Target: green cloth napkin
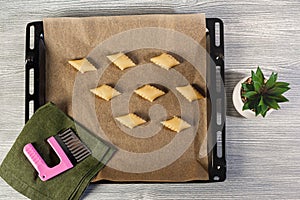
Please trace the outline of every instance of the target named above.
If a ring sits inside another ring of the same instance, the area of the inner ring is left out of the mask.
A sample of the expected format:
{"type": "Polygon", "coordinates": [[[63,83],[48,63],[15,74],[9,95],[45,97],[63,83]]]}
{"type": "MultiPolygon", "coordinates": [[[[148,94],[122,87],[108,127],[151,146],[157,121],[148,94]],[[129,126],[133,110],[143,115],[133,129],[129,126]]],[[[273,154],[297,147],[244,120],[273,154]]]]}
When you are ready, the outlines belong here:
{"type": "Polygon", "coordinates": [[[105,143],[91,134],[86,130],[80,126],[67,116],[52,103],[47,103],[47,104],[38,109],[32,117],[27,123],[13,145],[11,149],[3,161],[0,167],[0,176],[10,185],[16,190],[31,199],[58,199],[62,200],[67,199],[79,199],[93,177],[104,167],[106,163],[111,157],[115,151],[115,148],[105,143]],[[46,139],[69,127],[71,127],[92,151],[92,156],[88,157],[73,168],[45,182],[41,181],[38,174],[23,153],[23,147],[28,143],[33,143],[35,147],[45,161],[50,166],[54,166],[60,161],[50,146],[46,141],[46,139]]]}

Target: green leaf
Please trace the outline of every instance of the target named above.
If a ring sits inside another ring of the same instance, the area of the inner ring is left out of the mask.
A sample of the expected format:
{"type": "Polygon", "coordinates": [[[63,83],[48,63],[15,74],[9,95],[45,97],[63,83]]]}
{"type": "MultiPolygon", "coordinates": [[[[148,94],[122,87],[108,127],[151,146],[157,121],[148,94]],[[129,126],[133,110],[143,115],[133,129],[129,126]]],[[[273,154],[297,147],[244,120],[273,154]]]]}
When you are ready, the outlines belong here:
{"type": "Polygon", "coordinates": [[[248,99],[247,102],[249,102],[249,109],[255,109],[255,107],[258,103],[258,100],[260,99],[254,98],[252,99],[248,99]]]}
{"type": "Polygon", "coordinates": [[[255,114],[256,116],[260,114],[261,112],[261,108],[262,107],[258,106],[255,108],[255,114]]]}
{"type": "Polygon", "coordinates": [[[289,83],[283,82],[277,82],[273,85],[276,87],[288,87],[289,85],[289,83]]]}
{"type": "Polygon", "coordinates": [[[276,81],[275,79],[276,79],[274,72],[273,71],[270,77],[267,81],[266,84],[266,88],[272,88],[274,85],[276,81]]]}
{"type": "Polygon", "coordinates": [[[274,76],[275,78],[275,82],[276,82],[278,77],[278,73],[277,72],[274,76]]]}
{"type": "Polygon", "coordinates": [[[258,78],[260,83],[263,84],[264,82],[264,76],[259,66],[256,71],[256,75],[258,78]]]}
{"type": "Polygon", "coordinates": [[[247,98],[253,98],[256,94],[257,96],[257,92],[253,91],[248,91],[250,92],[246,92],[246,93],[241,96],[243,96],[247,98]]]}
{"type": "Polygon", "coordinates": [[[248,89],[246,85],[246,83],[242,83],[242,87],[247,93],[248,89]]]}
{"type": "Polygon", "coordinates": [[[258,93],[259,93],[262,87],[262,84],[259,82],[255,81],[253,85],[254,85],[254,90],[258,93]]]}
{"type": "Polygon", "coordinates": [[[252,70],[251,72],[252,76],[251,77],[253,82],[260,82],[259,76],[258,78],[257,76],[252,70]]]}
{"type": "Polygon", "coordinates": [[[264,105],[263,96],[261,96],[258,106],[260,106],[264,105]]]}
{"type": "Polygon", "coordinates": [[[265,104],[263,96],[261,96],[259,102],[256,107],[255,112],[256,110],[256,116],[260,114],[264,117],[268,109],[268,106],[265,104]]]}
{"type": "Polygon", "coordinates": [[[261,114],[264,118],[267,112],[269,107],[267,105],[263,104],[262,106],[261,104],[261,114]]]}
{"type": "Polygon", "coordinates": [[[271,109],[272,108],[276,110],[278,110],[280,107],[277,102],[276,100],[270,98],[266,98],[265,102],[267,106],[268,105],[271,109]]]}
{"type": "Polygon", "coordinates": [[[250,91],[254,91],[254,88],[252,84],[242,83],[242,87],[245,91],[246,92],[250,91]]]}
{"type": "Polygon", "coordinates": [[[289,100],[285,97],[283,95],[273,96],[269,95],[271,96],[268,96],[268,97],[277,101],[278,102],[288,102],[289,100]]]}
{"type": "Polygon", "coordinates": [[[270,89],[266,92],[270,95],[271,95],[275,96],[280,95],[289,90],[291,88],[287,87],[274,87],[270,89]]]}
{"type": "Polygon", "coordinates": [[[266,110],[266,111],[261,113],[262,116],[265,117],[268,110],[266,110]]]}
{"type": "Polygon", "coordinates": [[[250,102],[248,101],[246,102],[245,103],[242,109],[243,111],[251,108],[248,106],[250,106],[250,102]]]}
{"type": "Polygon", "coordinates": [[[251,70],[251,77],[253,81],[253,75],[255,74],[253,70],[251,70]]]}

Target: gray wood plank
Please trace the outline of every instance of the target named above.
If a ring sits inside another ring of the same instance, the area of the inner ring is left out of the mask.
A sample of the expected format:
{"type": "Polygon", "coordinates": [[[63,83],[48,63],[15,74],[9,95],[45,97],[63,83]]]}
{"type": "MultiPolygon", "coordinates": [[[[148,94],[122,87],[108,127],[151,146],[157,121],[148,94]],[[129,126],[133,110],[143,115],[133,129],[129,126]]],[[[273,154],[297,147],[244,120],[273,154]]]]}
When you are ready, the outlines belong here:
{"type": "MultiPolygon", "coordinates": [[[[214,184],[93,184],[85,192],[84,199],[228,199],[300,199],[300,144],[300,133],[299,99],[300,83],[300,34],[300,0],[265,0],[259,1],[251,0],[246,2],[230,0],[202,0],[184,0],[163,2],[158,0],[147,0],[142,2],[137,0],[103,0],[97,1],[91,0],[74,2],[70,0],[60,1],[39,1],[35,0],[23,1],[19,0],[11,1],[0,0],[1,4],[0,21],[0,84],[0,124],[1,143],[0,150],[0,163],[10,148],[24,124],[24,45],[25,25],[29,22],[47,17],[76,16],[107,15],[146,13],[184,13],[205,12],[208,17],[218,17],[224,20],[225,26],[225,52],[227,101],[227,148],[228,178],[226,182],[214,184]],[[249,74],[249,69],[253,69],[259,64],[268,75],[273,71],[279,72],[279,80],[290,82],[292,88],[286,95],[291,101],[282,105],[282,109],[271,114],[266,120],[248,120],[239,117],[233,108],[230,97],[234,86],[241,78],[249,74]]],[[[0,179],[0,199],[26,199],[7,185],[4,181],[0,179]]]]}

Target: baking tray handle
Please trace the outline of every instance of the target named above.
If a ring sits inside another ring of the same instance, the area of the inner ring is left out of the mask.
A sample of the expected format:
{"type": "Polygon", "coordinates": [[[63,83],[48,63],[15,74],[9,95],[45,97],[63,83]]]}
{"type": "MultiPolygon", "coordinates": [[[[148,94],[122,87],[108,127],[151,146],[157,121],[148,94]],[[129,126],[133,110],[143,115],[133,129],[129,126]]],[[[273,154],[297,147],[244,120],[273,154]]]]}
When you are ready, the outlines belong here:
{"type": "Polygon", "coordinates": [[[33,22],[28,24],[27,23],[26,32],[26,44],[25,49],[26,47],[25,60],[25,124],[29,119],[30,115],[35,111],[42,105],[45,104],[45,47],[43,37],[43,22],[33,22]]]}
{"type": "Polygon", "coordinates": [[[209,171],[209,177],[210,181],[214,182],[218,182],[226,180],[226,164],[225,139],[226,105],[225,101],[226,101],[225,93],[224,80],[225,80],[224,73],[225,66],[224,65],[224,26],[222,20],[217,18],[206,18],[207,36],[207,40],[208,48],[210,56],[208,59],[207,82],[209,90],[211,107],[211,115],[209,123],[208,136],[208,150],[210,154],[209,171]]]}

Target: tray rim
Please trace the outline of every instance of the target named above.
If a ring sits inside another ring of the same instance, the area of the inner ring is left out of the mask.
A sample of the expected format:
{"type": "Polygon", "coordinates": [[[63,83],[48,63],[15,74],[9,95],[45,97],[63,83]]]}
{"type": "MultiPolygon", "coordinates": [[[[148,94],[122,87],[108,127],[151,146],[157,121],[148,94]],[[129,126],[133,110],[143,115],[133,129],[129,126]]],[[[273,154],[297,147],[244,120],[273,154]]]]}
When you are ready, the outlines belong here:
{"type": "MultiPolygon", "coordinates": [[[[218,182],[223,182],[226,178],[226,131],[225,94],[224,87],[218,92],[217,91],[216,81],[212,81],[216,78],[217,69],[216,71],[217,65],[220,69],[220,75],[223,85],[225,81],[224,70],[225,72],[224,55],[224,25],[222,20],[218,18],[206,18],[206,24],[207,32],[206,34],[208,47],[210,58],[213,62],[207,62],[209,66],[209,72],[207,75],[207,83],[210,87],[209,93],[213,93],[217,98],[210,99],[212,105],[217,105],[217,101],[221,102],[221,117],[223,122],[222,126],[216,124],[217,119],[217,110],[212,108],[210,122],[216,123],[212,127],[212,129],[208,133],[208,149],[212,149],[209,153],[209,163],[208,168],[209,180],[199,180],[187,181],[195,183],[218,182]],[[219,24],[219,46],[215,45],[216,38],[215,37],[215,25],[219,24]],[[221,138],[217,138],[217,132],[221,132],[221,138]],[[217,156],[220,151],[222,156],[217,156]]],[[[46,48],[44,42],[43,21],[36,21],[27,24],[26,29],[25,60],[25,123],[29,120],[30,108],[30,102],[33,102],[33,113],[41,106],[45,104],[45,54],[46,48]],[[34,68],[34,78],[33,80],[34,90],[32,94],[30,92],[30,70],[34,68]],[[34,29],[34,48],[30,49],[30,29],[33,25],[34,29]]],[[[165,182],[131,181],[126,182],[123,183],[176,183],[178,182],[165,182]]],[[[102,182],[117,183],[122,183],[124,182],[118,182],[104,181],[102,182]]]]}

